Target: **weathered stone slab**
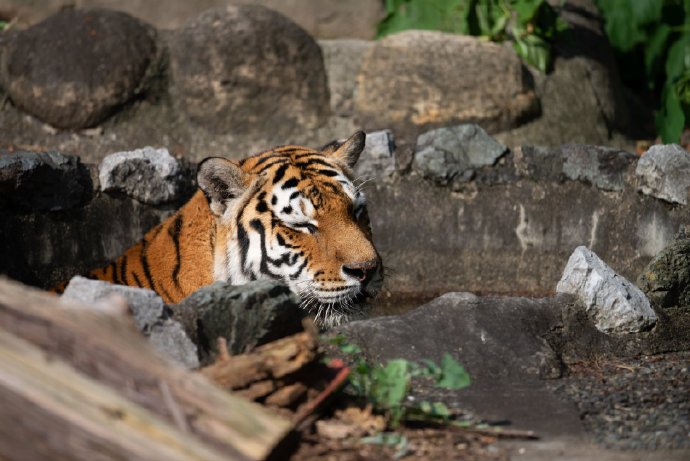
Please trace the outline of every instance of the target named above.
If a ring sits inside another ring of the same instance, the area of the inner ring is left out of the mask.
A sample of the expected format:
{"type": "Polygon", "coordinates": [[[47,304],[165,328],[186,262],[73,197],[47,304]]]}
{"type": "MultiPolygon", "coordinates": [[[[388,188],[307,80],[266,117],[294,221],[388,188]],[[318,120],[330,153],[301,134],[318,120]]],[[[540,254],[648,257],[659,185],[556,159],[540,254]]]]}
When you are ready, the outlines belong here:
{"type": "Polygon", "coordinates": [[[557,292],[575,294],[584,303],[586,311],[599,330],[606,333],[619,335],[630,333],[636,333],[651,328],[657,322],[657,317],[644,293],[630,282],[616,273],[595,254],[584,246],[579,246],[573,253],[568,261],[562,277],[557,286],[557,292]]]}
{"type": "Polygon", "coordinates": [[[365,54],[358,76],[355,97],[355,112],[366,128],[421,126],[432,127],[462,123],[477,123],[491,133],[517,126],[519,122],[539,113],[538,103],[521,62],[512,49],[476,38],[432,31],[406,31],[382,38],[365,54]]]}
{"type": "Polygon", "coordinates": [[[13,102],[27,112],[55,127],[73,129],[87,128],[98,124],[141,91],[148,68],[156,58],[156,30],[124,13],[98,9],[63,9],[45,20],[19,33],[8,43],[5,54],[5,64],[2,70],[5,88],[13,102]]]}
{"type": "Polygon", "coordinates": [[[52,211],[72,208],[82,203],[92,194],[92,183],[88,171],[80,162],[78,157],[64,155],[57,152],[16,152],[10,154],[0,155],[0,205],[11,208],[21,210],[52,211]]]}
{"type": "Polygon", "coordinates": [[[423,176],[432,180],[439,185],[447,185],[457,182],[466,182],[472,179],[477,168],[492,165],[507,152],[507,148],[493,139],[478,125],[460,125],[455,127],[435,129],[421,134],[418,138],[413,164],[413,168],[423,176]]]}
{"type": "Polygon", "coordinates": [[[640,158],[635,172],[638,179],[638,190],[645,194],[665,200],[672,203],[676,203],[684,205],[688,205],[688,195],[690,191],[690,153],[677,144],[653,146],[640,158]]]}
{"type": "Polygon", "coordinates": [[[171,32],[170,42],[171,93],[175,106],[191,120],[215,134],[259,134],[275,136],[288,136],[298,127],[302,130],[315,127],[323,123],[329,112],[329,97],[326,74],[320,47],[308,33],[284,16],[272,10],[255,5],[242,5],[208,10],[182,28],[171,32]]]}
{"type": "Polygon", "coordinates": [[[185,185],[185,179],[181,168],[177,160],[169,154],[168,150],[164,148],[157,149],[150,147],[133,150],[135,151],[113,153],[104,158],[99,167],[99,178],[101,190],[105,192],[116,191],[125,193],[129,196],[143,203],[152,204],[159,204],[179,200],[185,185]]]}

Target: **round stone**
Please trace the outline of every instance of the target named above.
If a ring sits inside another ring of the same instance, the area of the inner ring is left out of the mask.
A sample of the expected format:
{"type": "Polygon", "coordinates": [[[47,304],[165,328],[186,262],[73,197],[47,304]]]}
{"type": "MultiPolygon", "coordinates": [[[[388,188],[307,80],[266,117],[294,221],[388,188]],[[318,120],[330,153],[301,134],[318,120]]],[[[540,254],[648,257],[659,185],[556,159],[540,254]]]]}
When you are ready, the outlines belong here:
{"type": "Polygon", "coordinates": [[[55,127],[69,129],[83,129],[99,124],[119,107],[136,95],[149,66],[156,55],[156,30],[124,13],[100,9],[72,10],[66,9],[15,35],[6,48],[3,80],[10,98],[18,107],[55,127]]]}
{"type": "Polygon", "coordinates": [[[171,81],[170,93],[177,106],[189,119],[214,133],[222,134],[231,133],[287,134],[320,125],[329,113],[329,95],[324,64],[320,48],[313,38],[295,23],[277,12],[255,5],[244,5],[208,10],[182,28],[173,32],[170,39],[171,81]]]}
{"type": "Polygon", "coordinates": [[[406,31],[385,37],[368,50],[364,57],[357,79],[355,94],[355,113],[365,127],[433,127],[454,125],[464,123],[477,123],[488,132],[492,133],[513,127],[539,112],[539,104],[524,67],[515,52],[510,48],[476,38],[433,31],[406,31]]]}

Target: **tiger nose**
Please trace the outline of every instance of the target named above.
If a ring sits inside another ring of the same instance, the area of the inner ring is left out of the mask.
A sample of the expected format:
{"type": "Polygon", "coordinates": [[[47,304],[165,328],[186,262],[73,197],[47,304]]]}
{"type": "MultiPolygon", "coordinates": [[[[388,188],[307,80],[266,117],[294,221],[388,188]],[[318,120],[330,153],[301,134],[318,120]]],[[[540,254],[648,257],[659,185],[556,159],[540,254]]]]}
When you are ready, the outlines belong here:
{"type": "Polygon", "coordinates": [[[375,259],[369,261],[343,264],[342,269],[343,273],[351,277],[356,279],[362,283],[367,283],[373,277],[377,270],[379,265],[379,261],[375,259]]]}

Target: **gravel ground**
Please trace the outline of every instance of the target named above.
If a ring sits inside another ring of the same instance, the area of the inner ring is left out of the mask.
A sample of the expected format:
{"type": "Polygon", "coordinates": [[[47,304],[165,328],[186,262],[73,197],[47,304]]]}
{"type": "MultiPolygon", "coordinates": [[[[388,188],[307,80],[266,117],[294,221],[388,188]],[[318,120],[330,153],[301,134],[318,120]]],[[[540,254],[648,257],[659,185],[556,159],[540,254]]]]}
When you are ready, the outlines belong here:
{"type": "Polygon", "coordinates": [[[646,356],[634,359],[597,361],[571,365],[571,375],[552,384],[557,392],[564,392],[575,401],[580,411],[584,426],[597,443],[607,448],[626,449],[671,449],[690,448],[690,351],[651,356],[646,356]]]}

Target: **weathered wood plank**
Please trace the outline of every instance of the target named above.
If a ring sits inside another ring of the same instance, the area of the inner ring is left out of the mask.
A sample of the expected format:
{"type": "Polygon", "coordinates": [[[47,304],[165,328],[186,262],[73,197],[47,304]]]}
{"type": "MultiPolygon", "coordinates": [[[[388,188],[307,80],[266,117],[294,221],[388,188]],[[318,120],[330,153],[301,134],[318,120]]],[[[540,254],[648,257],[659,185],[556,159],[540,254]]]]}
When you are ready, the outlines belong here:
{"type": "MultiPolygon", "coordinates": [[[[167,460],[174,461],[220,461],[231,458],[206,446],[195,437],[176,428],[164,420],[121,396],[111,389],[85,377],[57,358],[49,357],[36,347],[0,329],[0,451],[4,459],[33,461],[39,459],[89,460],[111,459],[151,461],[167,460]]],[[[247,459],[241,456],[234,459],[247,459]]]]}
{"type": "Polygon", "coordinates": [[[160,358],[127,318],[104,311],[80,309],[78,303],[67,303],[52,295],[25,287],[17,283],[0,279],[0,327],[33,344],[51,356],[57,356],[80,373],[107,386],[161,418],[186,430],[220,452],[234,458],[241,456],[251,459],[264,459],[291,429],[290,424],[253,403],[220,390],[203,377],[171,365],[160,358]]]}

